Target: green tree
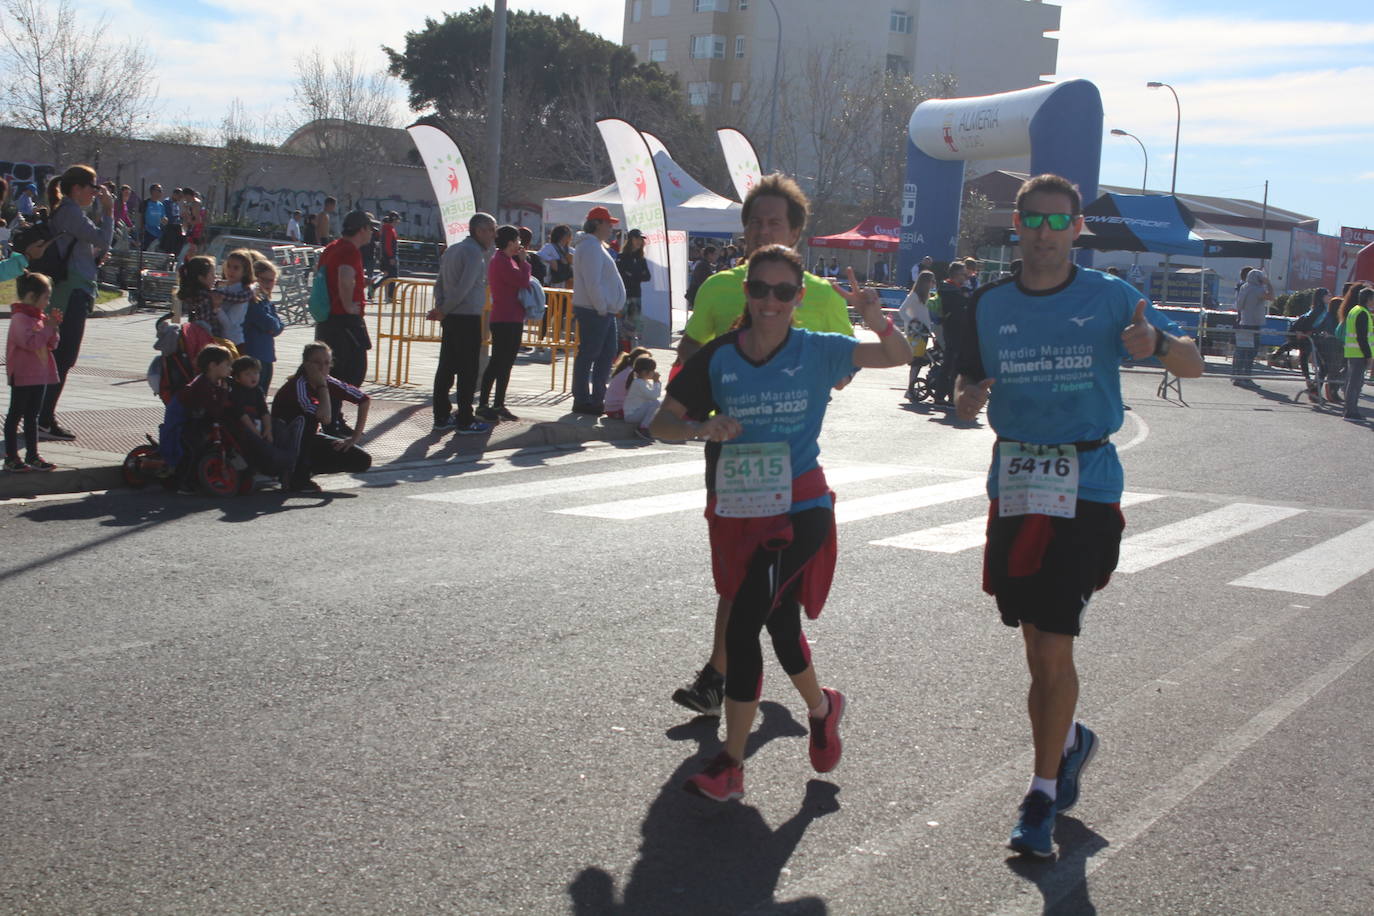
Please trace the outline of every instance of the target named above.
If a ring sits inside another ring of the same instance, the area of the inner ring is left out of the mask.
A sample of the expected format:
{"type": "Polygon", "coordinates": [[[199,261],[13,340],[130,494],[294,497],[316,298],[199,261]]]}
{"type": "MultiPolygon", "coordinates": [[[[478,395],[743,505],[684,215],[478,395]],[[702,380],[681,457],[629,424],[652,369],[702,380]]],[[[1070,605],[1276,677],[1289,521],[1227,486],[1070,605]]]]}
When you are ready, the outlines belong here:
{"type": "MultiPolygon", "coordinates": [[[[573,17],[518,11],[508,14],[500,197],[509,201],[522,178],[539,177],[594,182],[608,182],[612,176],[595,121],[604,117],[620,117],[659,137],[683,166],[706,181],[724,172],[713,160],[714,140],[689,108],[677,82],[655,64],[640,64],[629,50],[582,29],[573,17]]],[[[403,50],[384,48],[390,59],[390,73],[408,85],[410,106],[415,112],[433,110],[463,151],[477,186],[485,182],[486,101],[493,14],[491,9],[481,8],[426,21],[423,30],[407,33],[403,50]]]]}

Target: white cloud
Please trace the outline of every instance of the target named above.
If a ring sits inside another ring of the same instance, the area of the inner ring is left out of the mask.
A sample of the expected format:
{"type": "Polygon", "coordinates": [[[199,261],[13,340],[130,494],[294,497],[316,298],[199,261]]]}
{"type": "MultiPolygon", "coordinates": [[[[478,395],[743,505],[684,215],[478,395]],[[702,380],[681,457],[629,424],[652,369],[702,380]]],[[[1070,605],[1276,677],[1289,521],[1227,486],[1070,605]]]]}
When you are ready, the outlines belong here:
{"type": "MultiPolygon", "coordinates": [[[[265,124],[281,122],[290,109],[295,57],[317,45],[325,50],[355,48],[367,66],[382,70],[388,62],[381,46],[403,49],[407,32],[424,30],[426,17],[443,18],[437,6],[429,10],[368,0],[332,0],[325,15],[319,6],[294,0],[201,0],[188,9],[177,0],[76,0],[79,10],[106,9],[110,18],[109,34],[119,39],[132,38],[147,48],[148,36],[157,35],[156,52],[159,63],[160,124],[184,120],[213,131],[236,96],[265,124]],[[195,7],[208,7],[219,13],[207,15],[195,7]]],[[[581,0],[510,0],[509,9],[573,15],[587,29],[618,43],[623,27],[623,6],[620,2],[581,0]]],[[[400,118],[407,118],[404,84],[395,84],[400,118]]],[[[467,0],[451,5],[455,13],[490,4],[467,0]]]]}

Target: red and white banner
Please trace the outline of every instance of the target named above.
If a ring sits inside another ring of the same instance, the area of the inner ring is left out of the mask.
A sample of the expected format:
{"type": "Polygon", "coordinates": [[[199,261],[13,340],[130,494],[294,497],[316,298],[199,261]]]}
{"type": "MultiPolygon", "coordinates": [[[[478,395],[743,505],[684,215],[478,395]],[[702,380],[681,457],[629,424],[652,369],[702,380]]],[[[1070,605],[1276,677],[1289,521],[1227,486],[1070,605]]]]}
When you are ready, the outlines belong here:
{"type": "MultiPolygon", "coordinates": [[[[670,306],[675,326],[685,326],[688,315],[688,305],[685,294],[688,284],[688,232],[681,230],[668,230],[668,258],[670,267],[668,275],[670,306]]],[[[679,183],[676,175],[664,171],[673,160],[665,145],[653,133],[641,132],[654,160],[660,186],[666,201],[673,185],[679,183]]],[[[673,203],[681,203],[680,199],[673,203]]]]}
{"type": "Polygon", "coordinates": [[[454,141],[444,131],[429,125],[417,124],[406,128],[424,162],[439,205],[446,243],[453,246],[469,235],[469,221],[476,211],[474,189],[464,160],[454,141]]]}
{"type": "Polygon", "coordinates": [[[758,184],[762,174],[757,153],[750,140],[739,130],[732,128],[718,128],[717,135],[737,194],[741,203],[752,188],[758,184]]]}
{"type": "Polygon", "coordinates": [[[1341,227],[1341,241],[1346,244],[1353,244],[1362,247],[1374,243],[1374,229],[1363,228],[1341,227]]]}
{"type": "Polygon", "coordinates": [[[1338,287],[1338,273],[1341,256],[1341,238],[1334,236],[1329,236],[1306,230],[1294,228],[1292,232],[1288,278],[1289,289],[1294,291],[1322,287],[1334,292],[1338,287]]]}
{"type": "Polygon", "coordinates": [[[639,229],[645,238],[645,256],[650,266],[652,280],[641,289],[641,343],[648,347],[667,348],[671,346],[672,319],[670,270],[665,207],[656,168],[648,142],[634,126],[620,119],[609,118],[597,121],[615,175],[625,219],[622,230],[639,229]]]}

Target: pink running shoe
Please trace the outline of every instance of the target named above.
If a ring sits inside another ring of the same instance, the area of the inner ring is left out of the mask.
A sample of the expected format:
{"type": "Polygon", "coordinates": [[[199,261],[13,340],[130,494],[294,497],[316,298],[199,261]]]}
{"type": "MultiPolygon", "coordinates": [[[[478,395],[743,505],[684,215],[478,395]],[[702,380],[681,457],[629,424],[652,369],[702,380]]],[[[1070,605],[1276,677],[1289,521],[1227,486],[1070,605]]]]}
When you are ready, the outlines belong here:
{"type": "Polygon", "coordinates": [[[689,778],[684,787],[686,791],[719,802],[725,802],[740,798],[744,795],[743,772],[742,765],[734,761],[727,752],[722,751],[706,765],[701,772],[689,778]]]}
{"type": "Polygon", "coordinates": [[[822,688],[829,701],[829,710],[824,720],[808,717],[811,731],[810,740],[810,758],[814,769],[819,773],[826,773],[834,769],[840,760],[842,752],[842,742],[839,732],[839,724],[846,705],[845,697],[838,691],[831,688],[822,688]]]}

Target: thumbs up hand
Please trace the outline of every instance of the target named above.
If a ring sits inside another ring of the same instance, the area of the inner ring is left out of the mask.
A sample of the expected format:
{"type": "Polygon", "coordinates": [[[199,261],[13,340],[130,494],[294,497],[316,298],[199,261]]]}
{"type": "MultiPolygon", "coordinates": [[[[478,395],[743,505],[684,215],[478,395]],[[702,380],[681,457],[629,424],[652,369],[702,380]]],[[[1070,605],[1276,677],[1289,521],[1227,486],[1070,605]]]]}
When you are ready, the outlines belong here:
{"type": "Polygon", "coordinates": [[[962,379],[956,397],[956,415],[960,420],[969,421],[975,419],[989,399],[990,390],[994,383],[993,378],[988,378],[975,385],[962,384],[962,379]]]}
{"type": "Polygon", "coordinates": [[[1124,329],[1121,336],[1124,345],[1132,360],[1146,360],[1153,354],[1160,332],[1147,322],[1145,317],[1146,301],[1142,298],[1137,304],[1131,324],[1124,329]]]}

